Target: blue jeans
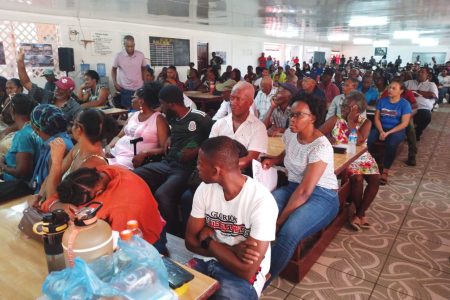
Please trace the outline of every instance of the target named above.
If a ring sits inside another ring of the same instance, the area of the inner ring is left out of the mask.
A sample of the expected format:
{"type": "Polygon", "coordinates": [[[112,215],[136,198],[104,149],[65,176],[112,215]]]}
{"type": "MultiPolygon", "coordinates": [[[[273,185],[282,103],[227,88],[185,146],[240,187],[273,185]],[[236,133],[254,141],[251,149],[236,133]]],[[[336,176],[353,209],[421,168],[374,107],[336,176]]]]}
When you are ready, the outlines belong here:
{"type": "MultiPolygon", "coordinates": [[[[385,140],[385,152],[383,165],[385,169],[390,169],[391,166],[395,158],[396,152],[399,145],[405,138],[405,130],[401,130],[401,131],[390,134],[385,140]]],[[[373,145],[379,138],[379,133],[375,126],[372,126],[371,131],[369,135],[367,143],[368,145],[369,152],[373,152],[373,145]]]]}
{"type": "Polygon", "coordinates": [[[131,108],[131,101],[133,94],[134,96],[135,91],[124,89],[122,88],[120,92],[121,100],[121,104],[124,108],[129,109],[131,108]]]}
{"type": "Polygon", "coordinates": [[[193,200],[195,192],[189,186],[189,188],[185,190],[181,197],[181,208],[182,226],[183,234],[185,233],[187,226],[187,222],[190,216],[191,210],[192,210],[193,200]]]}
{"type": "Polygon", "coordinates": [[[194,269],[198,271],[219,281],[221,287],[213,296],[207,299],[219,299],[223,300],[227,299],[232,300],[247,300],[258,299],[257,293],[253,286],[246,280],[241,278],[227,270],[221,263],[215,260],[210,260],[206,262],[200,259],[194,258],[196,262],[194,269]]]}
{"type": "Polygon", "coordinates": [[[160,254],[167,254],[168,250],[166,244],[167,244],[166,227],[167,226],[164,226],[160,234],[160,239],[153,244],[153,245],[157,250],[160,254]]]}
{"type": "Polygon", "coordinates": [[[439,104],[443,103],[443,99],[444,99],[446,93],[450,94],[450,88],[448,87],[442,87],[438,89],[439,96],[438,99],[437,103],[439,104]]]}
{"type": "MultiPolygon", "coordinates": [[[[286,221],[281,227],[275,242],[272,246],[271,263],[270,274],[272,279],[278,276],[281,271],[286,267],[300,241],[314,234],[329,225],[336,216],[339,210],[339,201],[337,191],[316,186],[314,190],[306,202],[291,213],[286,221]]],[[[286,185],[272,192],[277,203],[280,214],[288,202],[289,199],[299,184],[294,182],[290,182],[286,185]]],[[[270,281],[265,283],[267,287],[270,281]]]]}

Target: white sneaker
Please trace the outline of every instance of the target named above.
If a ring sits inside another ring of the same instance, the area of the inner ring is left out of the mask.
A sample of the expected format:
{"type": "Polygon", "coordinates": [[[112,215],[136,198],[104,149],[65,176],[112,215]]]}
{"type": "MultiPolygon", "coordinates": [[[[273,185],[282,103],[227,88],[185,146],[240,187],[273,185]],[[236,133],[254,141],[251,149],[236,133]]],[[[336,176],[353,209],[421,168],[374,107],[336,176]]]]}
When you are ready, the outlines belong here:
{"type": "Polygon", "coordinates": [[[434,106],[434,109],[438,109],[439,108],[439,104],[436,103],[434,106]]]}
{"type": "Polygon", "coordinates": [[[448,101],[445,97],[443,100],[443,104],[449,103],[448,102],[448,101]]]}

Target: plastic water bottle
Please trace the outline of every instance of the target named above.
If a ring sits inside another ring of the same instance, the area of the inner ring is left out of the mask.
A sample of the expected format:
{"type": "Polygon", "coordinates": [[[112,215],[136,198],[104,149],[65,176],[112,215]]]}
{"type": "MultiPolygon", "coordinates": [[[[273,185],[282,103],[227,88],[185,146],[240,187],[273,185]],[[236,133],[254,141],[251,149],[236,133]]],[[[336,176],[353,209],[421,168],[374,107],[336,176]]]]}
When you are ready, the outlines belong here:
{"type": "Polygon", "coordinates": [[[352,130],[349,136],[348,141],[348,151],[346,151],[350,154],[354,154],[356,153],[357,135],[356,129],[352,129],[352,130]]]}
{"type": "Polygon", "coordinates": [[[143,234],[140,228],[139,229],[139,225],[138,221],[134,220],[129,220],[127,223],[127,229],[131,231],[133,235],[138,237],[143,238],[143,234]]]}

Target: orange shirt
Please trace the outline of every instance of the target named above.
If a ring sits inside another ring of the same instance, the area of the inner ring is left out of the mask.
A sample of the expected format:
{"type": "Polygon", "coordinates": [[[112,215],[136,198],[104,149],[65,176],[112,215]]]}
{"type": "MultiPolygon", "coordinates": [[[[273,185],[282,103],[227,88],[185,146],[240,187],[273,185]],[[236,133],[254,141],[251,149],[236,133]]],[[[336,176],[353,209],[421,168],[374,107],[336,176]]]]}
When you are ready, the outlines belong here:
{"type": "MultiPolygon", "coordinates": [[[[105,191],[96,197],[94,201],[102,202],[103,206],[97,213],[98,218],[104,220],[110,224],[113,230],[120,231],[125,230],[127,221],[132,220],[137,220],[143,233],[143,238],[148,242],[152,244],[159,240],[165,222],[161,217],[158,209],[158,205],[145,181],[135,174],[127,169],[117,166],[111,166],[105,165],[95,168],[99,171],[108,175],[111,179],[105,191]]],[[[50,197],[41,207],[42,210],[47,211],[55,197],[50,197]]]]}

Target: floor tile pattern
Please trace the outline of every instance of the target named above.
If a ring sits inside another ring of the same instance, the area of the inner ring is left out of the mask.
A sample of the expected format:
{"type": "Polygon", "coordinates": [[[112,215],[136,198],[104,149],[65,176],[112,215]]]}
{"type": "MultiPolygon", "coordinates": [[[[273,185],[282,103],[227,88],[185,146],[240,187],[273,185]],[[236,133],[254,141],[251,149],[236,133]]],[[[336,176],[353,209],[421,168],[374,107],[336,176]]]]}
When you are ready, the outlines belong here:
{"type": "Polygon", "coordinates": [[[446,105],[433,112],[431,123],[418,143],[417,167],[410,167],[403,164],[407,157],[407,144],[395,161],[391,171],[388,185],[380,187],[379,193],[366,214],[374,228],[357,233],[347,227],[343,228],[302,281],[296,285],[283,279],[276,278],[260,299],[376,299],[427,300],[450,299],[450,106],[446,105]]]}

